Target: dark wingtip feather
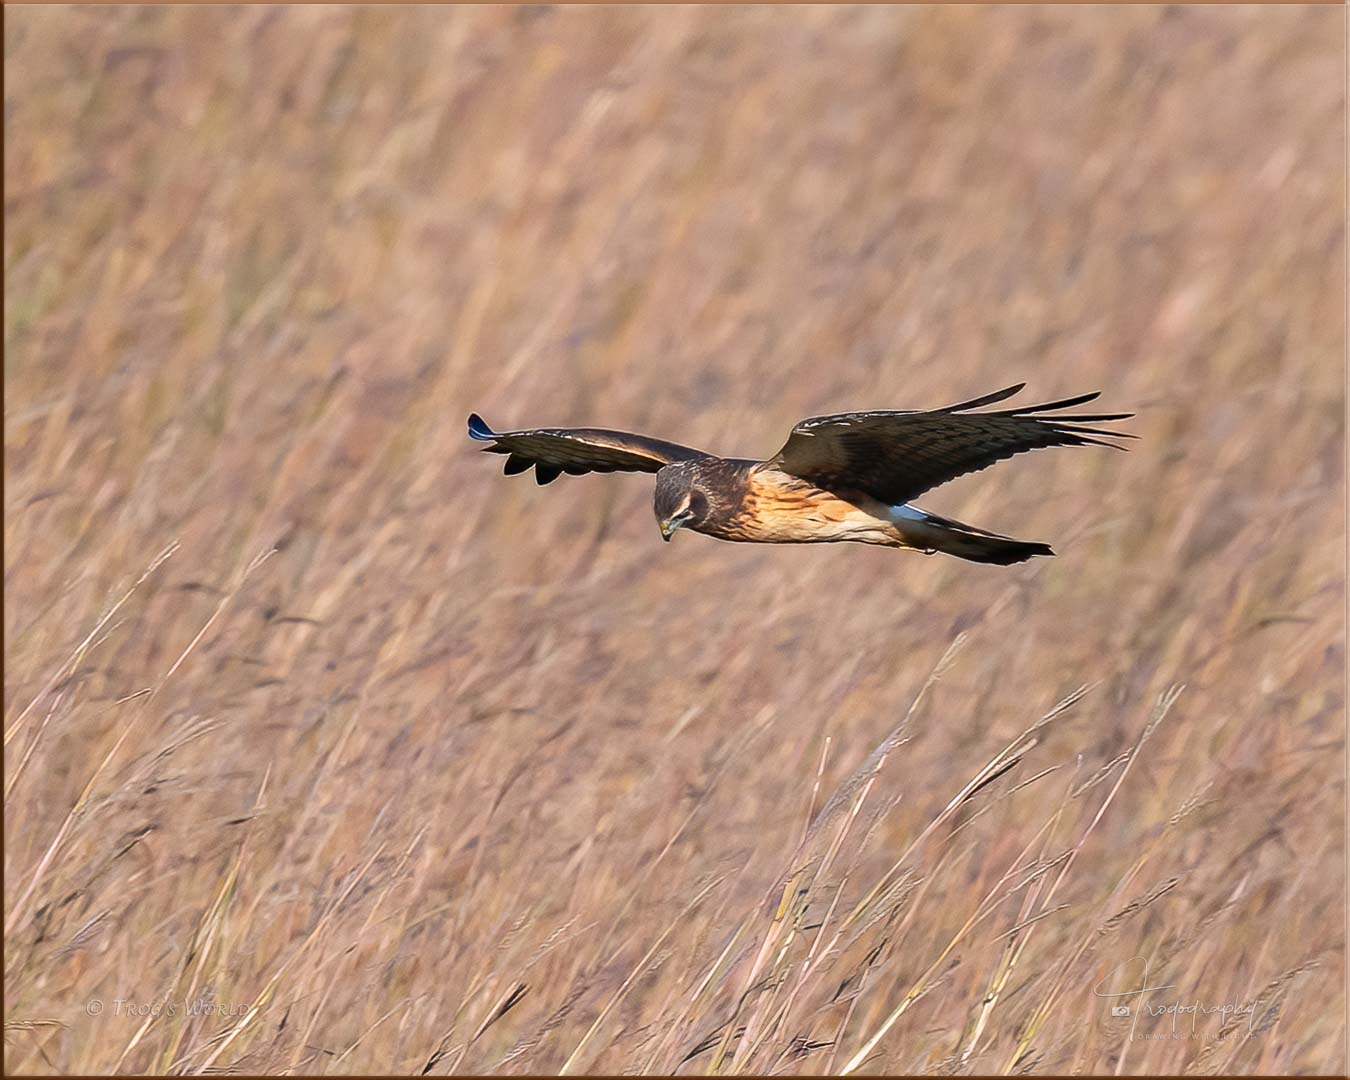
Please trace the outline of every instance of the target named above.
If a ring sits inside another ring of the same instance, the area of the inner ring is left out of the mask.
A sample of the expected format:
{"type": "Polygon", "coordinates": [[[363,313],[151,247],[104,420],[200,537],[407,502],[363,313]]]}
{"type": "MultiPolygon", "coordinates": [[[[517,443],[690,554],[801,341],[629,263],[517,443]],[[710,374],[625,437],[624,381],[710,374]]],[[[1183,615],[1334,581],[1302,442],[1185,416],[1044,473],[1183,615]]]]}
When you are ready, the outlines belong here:
{"type": "Polygon", "coordinates": [[[1068,408],[1086,403],[1101,397],[1101,391],[1096,391],[1052,402],[1022,407],[1006,411],[1003,415],[1023,415],[1068,408]]]}
{"type": "Polygon", "coordinates": [[[1026,382],[1021,382],[995,392],[949,406],[937,411],[944,412],[954,412],[963,411],[1000,402],[1015,395],[1025,388],[1026,382]]]}
{"type": "Polygon", "coordinates": [[[471,413],[468,419],[468,433],[471,438],[478,440],[487,440],[495,438],[495,433],[477,413],[471,413]]]}
{"type": "MultiPolygon", "coordinates": [[[[1128,447],[1096,438],[1079,435],[1071,442],[1060,445],[1092,445],[1106,447],[1127,453],[1128,447]]],[[[1113,433],[1111,437],[1122,438],[1138,438],[1135,436],[1113,433]]]]}
{"type": "Polygon", "coordinates": [[[1076,426],[1060,427],[1065,424],[1076,425],[1124,420],[1135,417],[1133,413],[1074,414],[1053,416],[1043,414],[1056,410],[1063,410],[1095,400],[1102,394],[1098,391],[1052,402],[997,412],[990,415],[1031,419],[1056,426],[1058,430],[1080,431],[1123,438],[1137,438],[1131,434],[1096,430],[1076,426]]]}
{"type": "Polygon", "coordinates": [[[1133,418],[1136,414],[1132,413],[1116,413],[1114,414],[1076,414],[1060,417],[1045,417],[1037,418],[1050,422],[1066,421],[1079,422],[1099,422],[1121,420],[1133,418]]]}
{"type": "Polygon", "coordinates": [[[1045,421],[1050,430],[1058,434],[1067,434],[1085,436],[1101,436],[1114,439],[1137,440],[1140,436],[1127,432],[1080,426],[1065,423],[1045,421]]]}

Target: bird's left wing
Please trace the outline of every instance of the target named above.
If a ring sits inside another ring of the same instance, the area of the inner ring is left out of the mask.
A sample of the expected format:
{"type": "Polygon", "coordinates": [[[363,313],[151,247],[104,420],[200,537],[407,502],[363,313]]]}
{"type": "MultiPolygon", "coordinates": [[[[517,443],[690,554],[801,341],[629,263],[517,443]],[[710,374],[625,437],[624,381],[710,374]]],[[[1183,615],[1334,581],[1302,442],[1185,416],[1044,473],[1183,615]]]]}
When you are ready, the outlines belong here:
{"type": "Polygon", "coordinates": [[[1135,436],[1082,425],[1124,419],[1134,414],[1038,415],[1083,404],[1100,396],[1096,392],[1046,404],[992,412],[969,411],[1002,401],[1022,390],[1024,383],[973,400],[930,411],[890,411],[847,413],[803,420],[793,430],[787,442],[766,464],[829,490],[859,490],[891,505],[900,505],[941,484],[1022,452],[1045,447],[1092,444],[1114,446],[1108,439],[1135,436]]]}
{"type": "Polygon", "coordinates": [[[535,429],[495,433],[476,413],[467,420],[470,438],[494,443],[482,449],[486,452],[509,455],[503,472],[508,475],[523,472],[534,466],[537,484],[547,484],[563,473],[578,475],[593,472],[633,471],[654,473],[672,462],[710,456],[704,452],[638,434],[590,428],[555,429],[535,429]]]}

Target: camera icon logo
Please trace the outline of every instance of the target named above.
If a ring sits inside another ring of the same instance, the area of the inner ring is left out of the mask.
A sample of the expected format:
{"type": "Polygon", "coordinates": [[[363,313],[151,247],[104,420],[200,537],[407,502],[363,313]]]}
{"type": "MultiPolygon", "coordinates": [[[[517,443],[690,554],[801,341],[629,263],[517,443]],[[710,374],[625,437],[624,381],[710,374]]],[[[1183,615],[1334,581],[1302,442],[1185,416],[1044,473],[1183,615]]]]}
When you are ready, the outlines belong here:
{"type": "Polygon", "coordinates": [[[1128,1017],[1131,1015],[1131,1011],[1129,1007],[1124,1005],[1116,1005],[1111,1007],[1111,1015],[1114,1017],[1128,1017]]]}

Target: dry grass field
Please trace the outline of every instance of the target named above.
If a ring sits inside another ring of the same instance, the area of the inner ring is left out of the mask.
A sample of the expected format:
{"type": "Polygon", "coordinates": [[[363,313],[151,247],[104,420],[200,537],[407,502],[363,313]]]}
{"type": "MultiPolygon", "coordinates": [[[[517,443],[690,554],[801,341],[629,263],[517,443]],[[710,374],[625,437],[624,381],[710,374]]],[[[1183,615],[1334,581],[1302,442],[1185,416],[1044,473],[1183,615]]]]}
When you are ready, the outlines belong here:
{"type": "Polygon", "coordinates": [[[23,1072],[756,1073],[1337,1073],[1345,1071],[1344,10],[1325,8],[27,8],[5,10],[4,969],[6,1070],[23,1072]],[[799,417],[851,408],[936,407],[1025,379],[1031,401],[1102,388],[1104,407],[1137,411],[1133,451],[1047,450],[961,480],[922,500],[933,510],[1054,546],[1060,557],[1005,569],[852,545],[767,548],[657,533],[649,477],[508,478],[464,436],[470,410],[497,426],[586,423],[637,430],[737,456],[769,455],[799,417]]]}

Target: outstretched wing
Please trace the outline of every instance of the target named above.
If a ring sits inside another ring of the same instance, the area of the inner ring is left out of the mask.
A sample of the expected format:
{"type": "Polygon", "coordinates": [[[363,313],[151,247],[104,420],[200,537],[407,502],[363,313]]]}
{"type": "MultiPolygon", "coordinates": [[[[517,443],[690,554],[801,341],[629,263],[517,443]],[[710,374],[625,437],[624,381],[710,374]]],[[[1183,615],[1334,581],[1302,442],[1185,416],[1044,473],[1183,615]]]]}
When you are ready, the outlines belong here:
{"type": "Polygon", "coordinates": [[[672,462],[710,456],[701,451],[637,434],[590,428],[524,430],[496,433],[475,413],[467,419],[470,438],[494,443],[483,448],[485,452],[507,454],[504,472],[508,475],[523,472],[534,466],[536,482],[541,485],[551,482],[564,472],[573,475],[595,472],[633,471],[653,473],[672,462]]]}
{"type": "Polygon", "coordinates": [[[1092,444],[1119,447],[1109,439],[1135,436],[1081,425],[1127,419],[1132,413],[1035,416],[1096,400],[1098,392],[1045,404],[993,412],[969,411],[1000,402],[1021,391],[1023,383],[979,398],[932,411],[891,411],[848,413],[807,419],[798,424],[781,450],[765,464],[829,490],[859,490],[893,506],[906,503],[929,489],[1022,452],[1046,447],[1092,444]]]}

